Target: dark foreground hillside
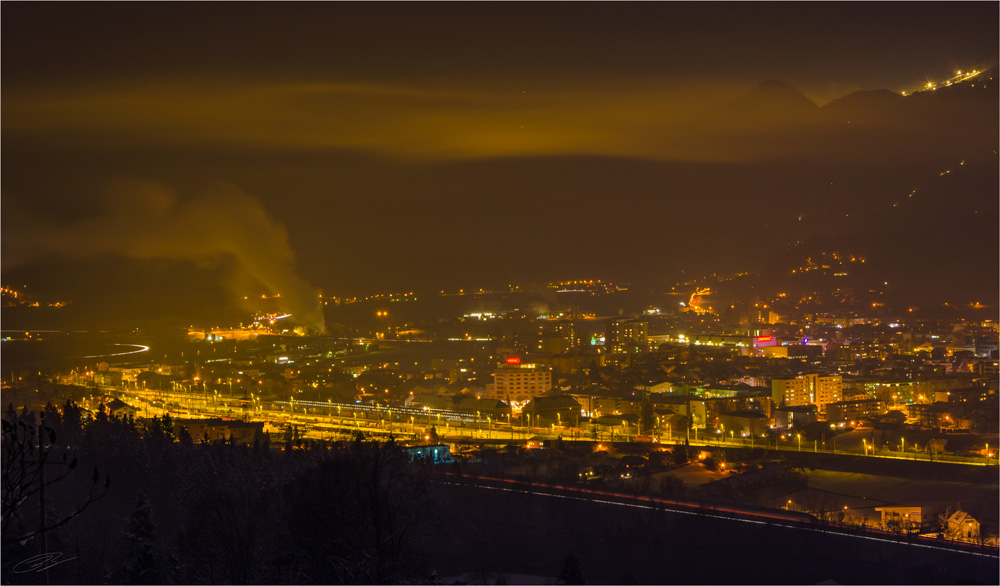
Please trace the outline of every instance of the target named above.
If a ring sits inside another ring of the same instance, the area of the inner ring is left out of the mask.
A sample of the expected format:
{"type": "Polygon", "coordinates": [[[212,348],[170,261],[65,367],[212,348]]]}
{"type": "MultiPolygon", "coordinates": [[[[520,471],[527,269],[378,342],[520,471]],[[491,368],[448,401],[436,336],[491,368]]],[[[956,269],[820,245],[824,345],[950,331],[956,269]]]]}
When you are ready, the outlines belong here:
{"type": "Polygon", "coordinates": [[[511,575],[550,577],[553,584],[571,552],[579,559],[582,576],[588,584],[810,584],[829,580],[843,584],[902,584],[997,583],[1000,575],[996,558],[940,551],[912,545],[887,543],[867,539],[611,505],[453,485],[433,484],[433,490],[442,504],[434,549],[428,552],[427,563],[443,577],[476,575],[490,583],[501,583],[511,575]]]}

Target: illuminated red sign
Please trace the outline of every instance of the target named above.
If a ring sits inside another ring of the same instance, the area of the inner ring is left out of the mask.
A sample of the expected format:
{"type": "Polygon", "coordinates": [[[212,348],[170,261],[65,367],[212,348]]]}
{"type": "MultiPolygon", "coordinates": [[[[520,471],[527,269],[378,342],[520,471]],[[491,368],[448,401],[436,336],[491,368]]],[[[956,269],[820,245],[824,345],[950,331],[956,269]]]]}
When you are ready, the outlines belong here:
{"type": "Polygon", "coordinates": [[[519,365],[521,361],[520,357],[512,356],[506,358],[506,363],[510,365],[519,365]]]}
{"type": "Polygon", "coordinates": [[[761,343],[765,342],[769,342],[772,340],[773,336],[769,335],[765,335],[767,336],[761,336],[757,337],[757,342],[761,342],[761,343]]]}

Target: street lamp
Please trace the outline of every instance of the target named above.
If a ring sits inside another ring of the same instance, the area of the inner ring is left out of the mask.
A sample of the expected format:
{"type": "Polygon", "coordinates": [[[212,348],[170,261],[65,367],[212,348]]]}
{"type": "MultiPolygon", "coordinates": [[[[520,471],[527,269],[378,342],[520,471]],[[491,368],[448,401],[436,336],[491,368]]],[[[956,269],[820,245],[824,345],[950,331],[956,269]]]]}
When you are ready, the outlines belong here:
{"type": "Polygon", "coordinates": [[[796,435],[798,442],[798,451],[801,452],[801,434],[796,434],[796,435]]]}

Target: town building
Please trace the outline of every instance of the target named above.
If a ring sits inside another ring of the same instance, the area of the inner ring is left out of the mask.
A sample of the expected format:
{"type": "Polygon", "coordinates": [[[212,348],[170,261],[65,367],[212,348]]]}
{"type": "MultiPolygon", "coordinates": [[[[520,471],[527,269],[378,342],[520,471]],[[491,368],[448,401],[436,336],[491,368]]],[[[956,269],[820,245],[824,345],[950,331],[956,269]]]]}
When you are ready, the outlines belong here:
{"type": "Polygon", "coordinates": [[[980,523],[966,512],[959,510],[952,514],[947,520],[946,532],[949,537],[965,540],[975,540],[979,538],[980,534],[980,523]]]}
{"type": "Polygon", "coordinates": [[[443,394],[416,393],[405,399],[404,404],[407,407],[436,411],[454,411],[456,399],[453,395],[443,394]]]}
{"type": "Polygon", "coordinates": [[[573,322],[568,320],[539,320],[539,327],[536,350],[543,353],[558,354],[568,352],[577,346],[577,340],[573,322]]]}
{"type": "Polygon", "coordinates": [[[494,382],[493,388],[488,390],[485,398],[500,400],[509,405],[515,414],[520,412],[524,405],[533,398],[546,394],[552,387],[552,375],[551,370],[536,363],[523,362],[519,356],[510,356],[495,369],[493,375],[494,382]]]}
{"type": "Polygon", "coordinates": [[[827,404],[840,401],[842,393],[842,379],[840,375],[827,376],[818,374],[803,374],[792,378],[772,379],[772,398],[776,405],[792,406],[816,405],[820,412],[824,412],[827,404]]]}
{"type": "Polygon", "coordinates": [[[609,322],[605,334],[605,346],[610,354],[635,354],[648,349],[648,323],[640,320],[632,320],[618,319],[609,322]]]}
{"type": "Polygon", "coordinates": [[[217,418],[209,419],[174,419],[173,424],[174,435],[179,437],[182,429],[186,430],[194,443],[202,443],[225,442],[231,441],[236,444],[251,445],[256,441],[263,441],[266,437],[263,430],[264,422],[226,420],[217,418]]]}
{"type": "Polygon", "coordinates": [[[861,399],[863,400],[840,401],[829,403],[826,407],[826,420],[832,423],[842,423],[856,421],[866,420],[886,412],[886,405],[883,401],[876,399],[861,399]]]}
{"type": "Polygon", "coordinates": [[[420,461],[437,464],[438,463],[446,463],[451,461],[451,457],[450,446],[442,444],[430,445],[406,447],[403,450],[411,461],[420,461]]]}
{"type": "Polygon", "coordinates": [[[116,398],[107,403],[105,407],[109,415],[116,418],[122,418],[135,417],[137,410],[132,406],[116,398]]]}
{"type": "Polygon", "coordinates": [[[522,414],[530,418],[530,425],[541,426],[551,425],[578,426],[581,415],[581,405],[569,395],[552,395],[554,396],[537,397],[528,402],[523,409],[522,414]]]}
{"type": "Polygon", "coordinates": [[[490,418],[494,421],[509,417],[512,411],[509,405],[502,401],[497,399],[479,399],[474,397],[460,396],[455,399],[454,411],[461,413],[465,413],[470,415],[475,414],[480,421],[490,418]]]}
{"type": "Polygon", "coordinates": [[[780,407],[773,409],[774,423],[775,427],[781,429],[794,428],[801,428],[817,421],[817,410],[815,405],[801,405],[803,406],[780,407]]]}
{"type": "Polygon", "coordinates": [[[881,512],[881,523],[883,528],[889,531],[916,532],[933,526],[935,521],[934,516],[922,507],[916,506],[889,506],[887,507],[876,507],[874,511],[881,512]]]}
{"type": "Polygon", "coordinates": [[[733,438],[759,437],[767,433],[769,426],[770,420],[763,412],[754,410],[748,410],[723,413],[719,417],[719,430],[724,434],[729,434],[733,438]]]}
{"type": "Polygon", "coordinates": [[[567,394],[581,405],[581,414],[587,417],[599,417],[605,415],[619,415],[628,413],[639,414],[641,406],[641,398],[633,393],[625,393],[599,387],[594,387],[581,391],[567,394]]]}

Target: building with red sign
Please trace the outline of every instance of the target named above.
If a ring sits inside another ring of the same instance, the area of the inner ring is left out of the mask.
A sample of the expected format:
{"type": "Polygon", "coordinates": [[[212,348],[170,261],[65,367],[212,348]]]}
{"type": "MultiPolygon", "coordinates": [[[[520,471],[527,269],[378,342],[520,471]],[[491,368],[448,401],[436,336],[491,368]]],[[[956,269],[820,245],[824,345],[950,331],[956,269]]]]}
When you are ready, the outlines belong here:
{"type": "Polygon", "coordinates": [[[552,374],[550,369],[534,363],[523,362],[519,356],[509,356],[497,368],[493,373],[494,381],[493,388],[487,393],[488,397],[506,402],[515,414],[519,412],[527,402],[533,398],[545,395],[552,387],[552,374]]]}

